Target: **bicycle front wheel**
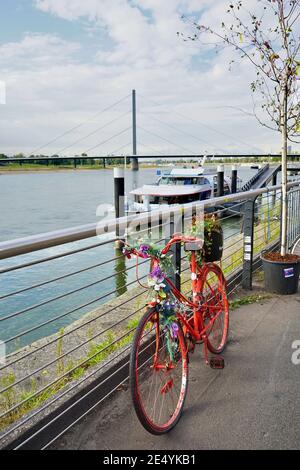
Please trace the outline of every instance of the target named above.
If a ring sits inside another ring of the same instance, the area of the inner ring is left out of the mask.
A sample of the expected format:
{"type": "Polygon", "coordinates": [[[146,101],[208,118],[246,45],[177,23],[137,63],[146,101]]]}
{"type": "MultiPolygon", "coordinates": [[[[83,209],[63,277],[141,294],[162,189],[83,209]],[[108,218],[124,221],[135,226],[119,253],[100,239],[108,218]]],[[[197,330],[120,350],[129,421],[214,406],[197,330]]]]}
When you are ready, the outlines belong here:
{"type": "Polygon", "coordinates": [[[181,416],[187,391],[188,373],[188,361],[184,335],[181,326],[176,322],[166,323],[159,312],[155,308],[151,308],[144,314],[136,330],[132,348],[130,364],[130,381],[133,404],[139,420],[146,430],[153,434],[159,435],[170,431],[177,423],[181,416]]]}
{"type": "Polygon", "coordinates": [[[214,354],[220,354],[224,349],[226,345],[229,325],[229,309],[226,291],[226,282],[221,269],[216,264],[208,263],[203,269],[200,279],[200,284],[199,293],[202,299],[201,309],[203,317],[204,324],[208,327],[207,332],[208,341],[207,342],[208,349],[214,354]]]}

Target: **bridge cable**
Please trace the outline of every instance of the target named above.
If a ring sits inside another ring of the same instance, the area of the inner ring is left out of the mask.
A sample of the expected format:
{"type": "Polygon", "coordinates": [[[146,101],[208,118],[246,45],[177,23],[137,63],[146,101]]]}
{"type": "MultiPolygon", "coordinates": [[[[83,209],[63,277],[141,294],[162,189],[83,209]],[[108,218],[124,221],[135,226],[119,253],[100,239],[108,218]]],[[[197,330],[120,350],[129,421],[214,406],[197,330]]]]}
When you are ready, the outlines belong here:
{"type": "Polygon", "coordinates": [[[187,149],[187,148],[177,144],[163,137],[158,134],[154,133],[153,132],[146,129],[140,126],[137,126],[138,128],[151,135],[155,137],[157,137],[163,140],[180,149],[186,151],[190,152],[190,154],[197,156],[197,154],[189,149],[187,149]]]}
{"type": "Polygon", "coordinates": [[[131,129],[131,127],[127,127],[127,128],[115,134],[107,139],[103,141],[102,141],[86,150],[84,153],[88,153],[90,151],[103,145],[111,140],[116,137],[126,132],[131,129]]]}
{"type": "MultiPolygon", "coordinates": [[[[213,127],[198,120],[184,115],[178,111],[172,110],[172,113],[177,115],[184,119],[187,119],[194,123],[202,126],[216,133],[224,136],[231,139],[236,142],[252,148],[261,151],[259,148],[248,143],[244,142],[239,139],[228,134],[223,131],[218,130],[213,127]]],[[[154,104],[158,106],[161,106],[161,104],[154,100],[150,98],[145,97],[144,95],[139,93],[139,96],[143,98],[145,100],[154,104]]],[[[169,111],[166,112],[170,113],[169,111]]]]}
{"type": "Polygon", "coordinates": [[[126,100],[127,98],[131,96],[131,94],[129,94],[115,102],[109,106],[94,114],[94,115],[87,119],[74,126],[63,133],[57,136],[43,145],[39,147],[30,153],[31,154],[35,154],[41,150],[42,149],[55,142],[66,135],[79,128],[96,117],[111,109],[115,106],[126,100]]]}
{"type": "MultiPolygon", "coordinates": [[[[204,143],[216,149],[222,151],[220,152],[225,153],[223,147],[222,149],[218,147],[211,144],[211,143],[204,139],[198,137],[175,126],[165,122],[156,117],[152,116],[151,117],[151,118],[165,125],[170,128],[182,133],[197,140],[202,143],[204,143]]],[[[143,112],[143,114],[149,114],[144,112],[143,112]]]]}
{"type": "Polygon", "coordinates": [[[138,145],[142,145],[144,147],[149,148],[155,152],[161,155],[162,156],[164,156],[164,153],[163,153],[151,146],[147,144],[145,144],[139,141],[138,144],[138,145]]]}
{"type": "Polygon", "coordinates": [[[103,125],[97,128],[93,131],[86,135],[78,139],[71,144],[67,146],[66,146],[56,153],[58,154],[62,153],[62,152],[71,147],[82,141],[91,136],[95,134],[99,131],[103,129],[113,123],[122,118],[130,113],[130,111],[128,111],[123,114],[103,125]]]}

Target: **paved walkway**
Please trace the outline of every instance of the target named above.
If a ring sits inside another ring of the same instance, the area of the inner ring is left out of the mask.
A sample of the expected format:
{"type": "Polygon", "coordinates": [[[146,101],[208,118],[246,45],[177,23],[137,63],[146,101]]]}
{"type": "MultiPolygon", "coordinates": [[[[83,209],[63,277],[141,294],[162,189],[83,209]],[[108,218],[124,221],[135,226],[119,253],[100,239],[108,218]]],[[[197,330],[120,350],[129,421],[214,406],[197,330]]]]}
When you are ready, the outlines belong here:
{"type": "Polygon", "coordinates": [[[223,371],[211,370],[201,359],[199,350],[191,357],[189,390],[184,413],[177,427],[170,434],[159,437],[148,434],[140,425],[132,409],[128,391],[121,391],[100,409],[95,410],[60,439],[52,448],[63,449],[159,449],[163,450],[172,449],[291,449],[300,448],[300,365],[294,365],[291,359],[293,351],[292,344],[296,339],[300,340],[300,293],[293,296],[275,296],[261,305],[257,303],[234,310],[231,315],[230,338],[225,354],[226,366],[223,371]]]}

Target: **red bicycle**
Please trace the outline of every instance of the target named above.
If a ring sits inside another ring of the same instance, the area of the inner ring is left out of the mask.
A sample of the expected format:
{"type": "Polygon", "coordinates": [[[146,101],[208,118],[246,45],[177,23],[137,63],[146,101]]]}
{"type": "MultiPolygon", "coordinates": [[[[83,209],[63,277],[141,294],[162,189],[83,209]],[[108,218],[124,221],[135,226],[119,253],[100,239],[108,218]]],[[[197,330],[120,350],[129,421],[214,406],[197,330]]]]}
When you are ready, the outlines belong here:
{"type": "Polygon", "coordinates": [[[151,274],[155,277],[154,291],[161,294],[149,302],[145,313],[140,320],[135,333],[132,347],[130,365],[130,384],[134,408],[141,423],[149,433],[158,435],[168,432],[177,424],[181,416],[187,392],[188,378],[189,352],[193,352],[196,344],[204,344],[205,362],[215,368],[224,368],[224,359],[217,355],[209,359],[209,352],[218,355],[222,352],[226,344],[229,324],[229,311],[226,290],[226,282],[221,268],[215,263],[197,262],[197,255],[202,249],[203,241],[194,237],[187,237],[177,233],[173,237],[159,253],[152,254],[144,248],[128,248],[127,254],[151,259],[151,274]],[[183,244],[189,253],[191,276],[191,295],[185,295],[178,290],[170,279],[161,272],[160,267],[162,261],[172,246],[177,243],[183,244]]]}

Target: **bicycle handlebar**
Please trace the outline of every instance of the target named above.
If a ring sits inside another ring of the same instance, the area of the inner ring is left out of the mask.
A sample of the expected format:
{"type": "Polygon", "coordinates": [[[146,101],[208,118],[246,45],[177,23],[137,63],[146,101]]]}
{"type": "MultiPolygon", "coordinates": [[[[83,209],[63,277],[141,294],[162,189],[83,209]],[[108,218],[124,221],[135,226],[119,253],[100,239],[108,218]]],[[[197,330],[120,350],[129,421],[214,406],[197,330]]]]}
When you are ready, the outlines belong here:
{"type": "MultiPolygon", "coordinates": [[[[178,243],[191,243],[189,242],[197,243],[201,249],[203,246],[203,240],[192,236],[186,236],[179,233],[175,233],[169,241],[161,251],[162,254],[167,254],[173,244],[178,243]]],[[[138,257],[145,259],[146,258],[151,258],[151,256],[150,255],[146,256],[136,249],[134,248],[129,248],[131,249],[131,253],[138,257]]]]}

